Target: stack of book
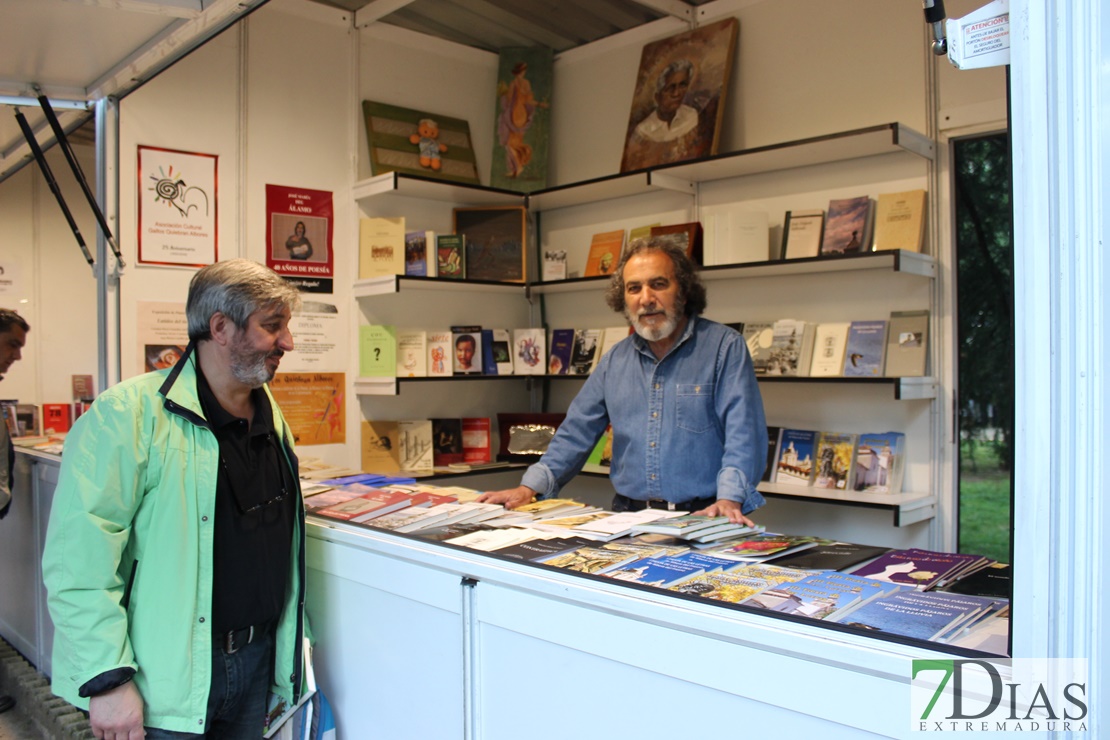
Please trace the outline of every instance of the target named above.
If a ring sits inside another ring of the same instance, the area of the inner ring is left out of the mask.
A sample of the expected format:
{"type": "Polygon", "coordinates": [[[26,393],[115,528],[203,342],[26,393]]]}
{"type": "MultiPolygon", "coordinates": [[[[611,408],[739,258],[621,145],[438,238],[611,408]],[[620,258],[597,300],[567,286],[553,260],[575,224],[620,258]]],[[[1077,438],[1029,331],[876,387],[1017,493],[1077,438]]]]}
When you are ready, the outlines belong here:
{"type": "Polygon", "coordinates": [[[921,591],[932,589],[968,575],[991,564],[992,560],[978,555],[939,552],[915,548],[890,550],[876,558],[853,569],[853,574],[879,580],[911,586],[921,591]]]}

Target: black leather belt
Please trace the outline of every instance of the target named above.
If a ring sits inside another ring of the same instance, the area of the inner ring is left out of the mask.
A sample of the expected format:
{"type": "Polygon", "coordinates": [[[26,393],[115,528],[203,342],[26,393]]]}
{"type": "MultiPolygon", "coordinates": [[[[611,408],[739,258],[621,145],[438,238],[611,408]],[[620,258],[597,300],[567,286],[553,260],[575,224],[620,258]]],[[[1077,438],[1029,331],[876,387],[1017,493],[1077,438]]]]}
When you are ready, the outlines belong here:
{"type": "Polygon", "coordinates": [[[692,513],[706,508],[716,503],[716,497],[699,498],[677,503],[658,499],[646,500],[633,499],[619,494],[614,494],[613,508],[629,511],[638,511],[646,509],[682,510],[692,513]]]}
{"type": "Polygon", "coordinates": [[[227,654],[233,654],[239,651],[243,647],[259,639],[263,638],[268,634],[271,624],[267,623],[259,626],[252,625],[241,629],[233,630],[226,632],[221,639],[222,647],[227,654]]]}

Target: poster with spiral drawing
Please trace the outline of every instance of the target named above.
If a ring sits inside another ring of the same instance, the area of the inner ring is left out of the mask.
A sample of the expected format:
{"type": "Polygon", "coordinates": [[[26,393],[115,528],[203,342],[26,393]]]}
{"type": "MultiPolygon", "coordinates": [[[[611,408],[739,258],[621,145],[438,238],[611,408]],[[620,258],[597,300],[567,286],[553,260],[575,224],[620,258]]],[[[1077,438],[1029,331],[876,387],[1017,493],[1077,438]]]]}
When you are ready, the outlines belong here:
{"type": "Polygon", "coordinates": [[[217,169],[218,155],[191,152],[138,145],[138,263],[147,264],[203,267],[218,260],[217,218],[217,169]]]}

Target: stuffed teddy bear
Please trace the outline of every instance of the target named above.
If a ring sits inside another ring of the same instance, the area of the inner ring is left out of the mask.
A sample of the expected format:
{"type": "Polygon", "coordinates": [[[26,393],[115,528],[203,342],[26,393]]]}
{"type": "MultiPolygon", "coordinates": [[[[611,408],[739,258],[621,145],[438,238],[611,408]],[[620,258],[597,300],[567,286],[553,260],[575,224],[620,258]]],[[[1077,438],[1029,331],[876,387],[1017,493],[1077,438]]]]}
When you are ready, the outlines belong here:
{"type": "Polygon", "coordinates": [[[427,118],[419,120],[417,132],[409,137],[411,143],[418,145],[419,149],[419,160],[421,166],[437,171],[441,169],[442,164],[440,154],[447,151],[447,146],[438,142],[439,128],[436,121],[427,118]]]}

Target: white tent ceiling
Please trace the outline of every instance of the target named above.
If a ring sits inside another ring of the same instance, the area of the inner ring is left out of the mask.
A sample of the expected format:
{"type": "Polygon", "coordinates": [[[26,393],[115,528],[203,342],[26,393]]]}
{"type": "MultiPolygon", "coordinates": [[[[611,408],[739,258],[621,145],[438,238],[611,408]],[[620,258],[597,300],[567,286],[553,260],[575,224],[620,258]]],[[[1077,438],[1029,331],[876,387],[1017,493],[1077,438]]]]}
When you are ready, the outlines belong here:
{"type": "MultiPolygon", "coordinates": [[[[0,0],[0,181],[30,161],[30,152],[13,113],[21,109],[44,148],[54,139],[35,98],[44,94],[52,103],[64,129],[69,133],[91,117],[91,104],[108,96],[121,97],[268,0],[0,0]]],[[[375,22],[389,23],[493,52],[504,46],[546,45],[558,52],[670,15],[694,21],[696,7],[708,0],[447,0],[311,0],[353,13],[352,21],[359,26],[375,22]]],[[[88,141],[91,127],[84,127],[75,137],[88,141]]]]}

